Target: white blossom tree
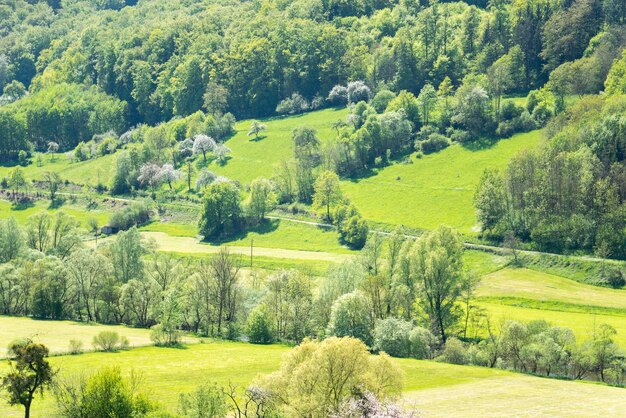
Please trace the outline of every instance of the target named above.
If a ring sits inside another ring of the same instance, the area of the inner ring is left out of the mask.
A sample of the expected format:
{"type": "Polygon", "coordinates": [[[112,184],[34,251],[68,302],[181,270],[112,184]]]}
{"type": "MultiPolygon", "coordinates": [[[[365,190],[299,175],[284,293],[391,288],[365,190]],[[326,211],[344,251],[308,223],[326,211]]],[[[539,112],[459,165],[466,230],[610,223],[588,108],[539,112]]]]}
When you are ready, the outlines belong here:
{"type": "Polygon", "coordinates": [[[146,185],[151,188],[154,195],[156,189],[163,181],[162,168],[158,165],[154,163],[145,163],[140,169],[140,173],[138,177],[138,180],[141,184],[146,185]]]}
{"type": "Polygon", "coordinates": [[[196,189],[198,190],[205,189],[205,188],[216,180],[218,176],[214,173],[213,172],[206,169],[203,169],[199,174],[197,179],[196,182],[196,189]]]}
{"type": "Polygon", "coordinates": [[[181,178],[181,171],[174,168],[172,164],[164,164],[161,170],[162,181],[166,182],[172,191],[172,182],[173,182],[181,178]]]}
{"type": "Polygon", "coordinates": [[[222,164],[226,161],[227,157],[227,154],[231,152],[231,149],[224,145],[224,144],[218,143],[214,149],[214,153],[219,163],[222,164]]]}
{"type": "Polygon", "coordinates": [[[193,143],[193,153],[196,154],[202,153],[204,161],[206,162],[206,153],[214,151],[215,147],[216,147],[216,143],[214,139],[206,135],[202,134],[197,134],[199,135],[194,136],[193,143]]]}
{"type": "Polygon", "coordinates": [[[255,120],[256,121],[252,121],[250,129],[247,135],[250,136],[250,135],[254,135],[256,140],[257,139],[259,138],[259,134],[267,128],[267,126],[255,120]]]}

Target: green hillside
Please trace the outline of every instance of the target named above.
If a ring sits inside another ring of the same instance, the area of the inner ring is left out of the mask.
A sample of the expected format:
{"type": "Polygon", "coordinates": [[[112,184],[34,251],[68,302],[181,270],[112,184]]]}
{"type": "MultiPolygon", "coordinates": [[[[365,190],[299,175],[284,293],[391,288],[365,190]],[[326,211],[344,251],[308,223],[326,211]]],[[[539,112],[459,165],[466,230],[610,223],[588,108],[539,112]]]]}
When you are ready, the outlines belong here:
{"type": "Polygon", "coordinates": [[[532,148],[538,144],[542,135],[540,130],[516,135],[509,139],[501,140],[493,144],[482,146],[473,145],[469,148],[457,144],[440,152],[417,159],[412,157],[409,164],[397,163],[383,169],[371,176],[360,179],[343,181],[342,186],[348,196],[369,220],[395,225],[400,224],[415,228],[432,229],[441,224],[447,224],[468,233],[472,231],[476,223],[472,199],[480,177],[486,168],[504,168],[510,158],[522,150],[532,148]]]}
{"type": "Polygon", "coordinates": [[[316,129],[319,139],[323,141],[335,135],[332,123],[345,118],[349,111],[345,108],[337,109],[332,108],[319,111],[309,112],[301,115],[260,119],[268,127],[260,136],[258,140],[253,136],[247,135],[252,120],[242,120],[235,125],[236,134],[224,143],[232,150],[232,157],[223,166],[214,161],[209,169],[228,178],[240,181],[245,184],[260,176],[269,178],[273,175],[276,164],[293,156],[294,148],[292,137],[292,130],[304,125],[316,129]]]}

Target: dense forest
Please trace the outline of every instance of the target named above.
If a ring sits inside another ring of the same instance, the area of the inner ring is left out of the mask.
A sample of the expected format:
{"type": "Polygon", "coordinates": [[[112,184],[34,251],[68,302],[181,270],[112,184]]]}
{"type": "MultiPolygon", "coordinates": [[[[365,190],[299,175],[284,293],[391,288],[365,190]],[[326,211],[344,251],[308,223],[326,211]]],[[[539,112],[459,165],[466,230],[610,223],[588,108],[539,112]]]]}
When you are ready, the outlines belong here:
{"type": "MultiPolygon", "coordinates": [[[[459,109],[442,118],[454,122],[456,113],[478,114],[472,123],[463,123],[463,114],[455,121],[470,133],[493,133],[501,120],[500,96],[513,93],[524,94],[548,84],[556,99],[550,111],[560,111],[563,97],[569,94],[599,92],[613,60],[626,43],[620,26],[626,19],[626,6],[619,0],[508,0],[469,2],[365,0],[347,2],[334,0],[260,1],[169,0],[156,3],[117,0],[9,1],[0,6],[0,90],[3,94],[0,115],[2,159],[17,159],[19,150],[45,149],[51,140],[65,151],[108,131],[119,134],[140,123],[151,125],[200,111],[213,115],[231,113],[240,119],[329,105],[342,94],[329,96],[335,87],[361,81],[366,87],[359,99],[384,91],[417,95],[427,86],[434,86],[445,101],[459,86],[459,109]],[[491,113],[486,127],[484,113],[491,113]],[[482,126],[486,132],[473,132],[482,126]]],[[[420,112],[428,113],[428,100],[420,112]]],[[[520,129],[504,126],[502,132],[520,129]]],[[[449,121],[439,128],[444,134],[449,121]]]]}

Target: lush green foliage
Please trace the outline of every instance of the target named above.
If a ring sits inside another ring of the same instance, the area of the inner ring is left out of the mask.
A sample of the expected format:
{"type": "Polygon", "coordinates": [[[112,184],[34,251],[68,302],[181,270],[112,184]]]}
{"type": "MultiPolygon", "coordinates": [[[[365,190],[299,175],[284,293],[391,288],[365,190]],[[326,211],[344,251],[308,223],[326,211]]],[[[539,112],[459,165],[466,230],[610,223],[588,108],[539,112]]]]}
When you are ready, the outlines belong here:
{"type": "Polygon", "coordinates": [[[551,141],[537,150],[520,155],[513,159],[502,176],[489,172],[484,175],[475,197],[475,201],[479,219],[485,232],[501,236],[510,231],[523,240],[530,240],[543,250],[558,252],[579,249],[594,250],[602,257],[622,258],[626,256],[624,229],[624,202],[623,183],[624,163],[623,112],[624,106],[622,98],[607,101],[591,98],[580,102],[553,123],[551,141]]]}

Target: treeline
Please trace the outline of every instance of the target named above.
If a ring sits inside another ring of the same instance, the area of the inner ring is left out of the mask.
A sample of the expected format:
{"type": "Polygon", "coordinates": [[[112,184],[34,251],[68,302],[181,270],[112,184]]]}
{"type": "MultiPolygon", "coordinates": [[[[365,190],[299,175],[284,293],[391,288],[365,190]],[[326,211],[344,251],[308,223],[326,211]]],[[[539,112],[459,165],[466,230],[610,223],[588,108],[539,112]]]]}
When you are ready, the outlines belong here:
{"type": "MultiPolygon", "coordinates": [[[[552,83],[560,95],[581,89],[579,80],[597,77],[587,84],[597,91],[611,62],[624,46],[619,25],[624,23],[626,12],[621,0],[536,1],[497,2],[483,8],[465,3],[434,2],[428,5],[412,1],[343,1],[231,2],[199,1],[191,7],[181,0],[154,3],[150,2],[98,1],[34,2],[15,0],[4,5],[0,44],[0,91],[4,92],[3,102],[20,101],[24,94],[48,96],[47,91],[61,84],[95,86],[115,107],[125,107],[124,125],[154,124],[202,110],[214,115],[230,111],[240,118],[272,114],[279,104],[279,111],[293,113],[323,105],[332,87],[361,79],[376,92],[386,89],[399,93],[402,89],[417,95],[427,83],[438,87],[447,77],[456,88],[467,75],[484,75],[501,79],[494,88],[501,93],[524,93],[545,85],[552,71],[567,63],[552,83]]],[[[117,130],[119,125],[112,123],[105,130],[117,130]]],[[[70,136],[56,142],[72,141],[70,136]]]]}
{"type": "Polygon", "coordinates": [[[585,98],[553,121],[548,128],[550,139],[536,150],[526,152],[514,158],[504,172],[485,171],[475,196],[477,215],[485,235],[502,239],[509,235],[523,241],[529,241],[542,250],[560,252],[582,249],[595,252],[598,256],[624,259],[626,255],[625,214],[626,183],[625,170],[626,144],[624,111],[626,107],[623,95],[610,98],[585,98]]]}

